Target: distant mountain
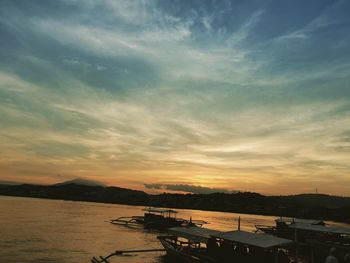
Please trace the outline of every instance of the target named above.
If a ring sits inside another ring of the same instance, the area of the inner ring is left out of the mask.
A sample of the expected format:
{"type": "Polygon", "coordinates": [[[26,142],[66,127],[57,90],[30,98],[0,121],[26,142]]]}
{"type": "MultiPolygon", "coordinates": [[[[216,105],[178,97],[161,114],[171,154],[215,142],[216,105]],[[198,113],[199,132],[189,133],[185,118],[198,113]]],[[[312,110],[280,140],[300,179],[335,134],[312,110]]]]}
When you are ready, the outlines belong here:
{"type": "Polygon", "coordinates": [[[23,183],[21,183],[12,181],[0,180],[0,184],[7,185],[19,185],[23,183]]]}
{"type": "Polygon", "coordinates": [[[108,203],[113,203],[137,205],[148,205],[149,196],[145,192],[123,188],[85,185],[74,183],[75,182],[81,183],[80,179],[79,181],[65,182],[63,184],[49,185],[33,185],[29,184],[15,185],[0,185],[0,195],[29,197],[42,198],[66,200],[79,201],[84,201],[108,203]]]}
{"type": "Polygon", "coordinates": [[[77,185],[94,186],[106,186],[106,185],[100,182],[92,180],[90,180],[82,178],[78,178],[70,180],[64,182],[53,184],[57,186],[64,185],[74,184],[77,185]]]}

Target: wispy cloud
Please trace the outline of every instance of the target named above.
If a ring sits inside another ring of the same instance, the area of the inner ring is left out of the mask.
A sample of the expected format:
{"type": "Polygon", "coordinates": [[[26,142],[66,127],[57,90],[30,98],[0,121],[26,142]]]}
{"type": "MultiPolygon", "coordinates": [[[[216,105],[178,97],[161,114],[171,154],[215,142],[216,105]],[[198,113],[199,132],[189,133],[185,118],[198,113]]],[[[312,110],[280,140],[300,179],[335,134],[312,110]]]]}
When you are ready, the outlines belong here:
{"type": "Polygon", "coordinates": [[[238,44],[246,39],[248,35],[253,33],[252,30],[257,23],[259,23],[260,19],[264,12],[264,10],[259,10],[255,12],[254,12],[245,23],[243,23],[241,27],[235,32],[234,32],[232,36],[229,37],[227,41],[230,45],[234,46],[238,44]]]}
{"type": "Polygon", "coordinates": [[[16,75],[0,71],[0,89],[10,92],[22,92],[29,93],[34,92],[38,90],[38,87],[30,83],[26,82],[22,80],[17,76],[16,75]]]}
{"type": "Polygon", "coordinates": [[[338,1],[327,7],[317,16],[311,20],[311,21],[301,28],[278,37],[278,40],[284,40],[288,41],[292,39],[299,39],[301,40],[310,38],[312,34],[316,33],[318,31],[326,28],[330,26],[335,26],[339,25],[344,22],[341,18],[336,18],[332,13],[338,8],[342,8],[342,1],[338,1]]]}
{"type": "MultiPolygon", "coordinates": [[[[349,27],[349,21],[339,12],[347,6],[317,6],[301,24],[293,14],[288,14],[282,24],[276,26],[271,4],[218,3],[213,11],[208,2],[200,8],[193,3],[182,2],[175,6],[171,2],[142,1],[60,1],[39,7],[34,3],[30,12],[21,4],[7,2],[1,12],[2,31],[0,73],[0,135],[2,151],[0,155],[1,176],[9,180],[13,177],[54,182],[58,173],[66,178],[84,175],[110,183],[140,188],[154,184],[173,190],[202,185],[194,192],[228,188],[272,193],[308,191],[316,186],[321,190],[331,183],[335,186],[328,192],[349,194],[342,186],[349,181],[348,174],[349,143],[346,136],[349,125],[349,64],[347,58],[346,34],[341,34],[343,28],[349,27]],[[55,14],[51,5],[59,6],[55,14]],[[325,43],[329,52],[324,53],[325,43]]],[[[309,7],[296,5],[296,10],[309,7]]]]}

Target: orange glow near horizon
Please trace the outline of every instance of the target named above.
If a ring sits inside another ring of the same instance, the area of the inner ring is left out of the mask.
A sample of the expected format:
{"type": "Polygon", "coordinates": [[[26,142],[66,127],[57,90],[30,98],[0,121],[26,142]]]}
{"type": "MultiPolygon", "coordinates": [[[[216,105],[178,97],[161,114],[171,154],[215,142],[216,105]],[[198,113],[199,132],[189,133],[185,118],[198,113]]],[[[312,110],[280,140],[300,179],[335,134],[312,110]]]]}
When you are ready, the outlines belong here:
{"type": "Polygon", "coordinates": [[[301,176],[295,179],[296,175],[291,173],[294,179],[293,182],[287,175],[283,178],[278,179],[274,176],[261,172],[256,174],[252,171],[244,170],[244,174],[237,169],[218,169],[214,167],[187,166],[174,169],[166,170],[166,168],[159,170],[143,167],[143,169],[139,169],[124,167],[118,171],[118,169],[109,170],[91,162],[85,162],[81,165],[77,165],[75,170],[71,169],[74,165],[70,163],[66,165],[54,163],[45,164],[32,162],[31,164],[22,163],[25,168],[18,165],[8,166],[2,162],[0,165],[1,170],[0,175],[1,181],[10,181],[23,183],[46,184],[52,184],[69,180],[76,178],[82,178],[99,182],[109,186],[115,186],[139,190],[154,194],[166,192],[173,193],[186,193],[186,191],[168,189],[163,187],[159,189],[146,187],[145,184],[173,185],[183,185],[196,186],[217,189],[224,189],[230,191],[255,192],[267,195],[287,195],[305,193],[315,193],[316,187],[319,193],[348,196],[346,184],[342,186],[336,185],[331,188],[332,176],[327,180],[312,181],[308,182],[301,176]],[[72,171],[66,174],[65,169],[72,171]],[[79,168],[84,166],[84,170],[79,168]]]}

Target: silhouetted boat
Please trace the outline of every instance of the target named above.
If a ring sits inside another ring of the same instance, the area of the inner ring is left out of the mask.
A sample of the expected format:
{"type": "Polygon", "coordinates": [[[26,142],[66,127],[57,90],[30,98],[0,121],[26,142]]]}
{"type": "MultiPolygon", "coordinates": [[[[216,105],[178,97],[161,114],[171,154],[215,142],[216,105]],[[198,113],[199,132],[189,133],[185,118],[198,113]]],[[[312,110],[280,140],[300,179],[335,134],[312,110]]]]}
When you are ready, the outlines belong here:
{"type": "Polygon", "coordinates": [[[280,217],[276,219],[275,220],[275,226],[265,225],[255,225],[257,231],[261,231],[267,233],[267,234],[271,234],[283,237],[291,237],[291,232],[293,235],[294,231],[291,231],[290,225],[297,223],[299,223],[307,225],[316,225],[325,226],[325,222],[321,220],[317,220],[301,219],[284,217],[280,217]]]}
{"type": "Polygon", "coordinates": [[[141,227],[154,229],[161,230],[165,230],[169,228],[184,225],[193,224],[201,226],[207,222],[199,220],[187,220],[175,217],[178,212],[174,210],[158,208],[149,207],[142,210],[145,212],[143,216],[121,217],[110,221],[111,224],[125,225],[135,227],[141,227]]]}
{"type": "Polygon", "coordinates": [[[318,220],[293,219],[281,217],[275,220],[277,226],[270,226],[256,225],[257,231],[262,231],[279,237],[291,239],[301,248],[301,251],[306,248],[309,252],[311,250],[313,261],[318,262],[315,259],[324,257],[328,252],[330,248],[336,248],[341,257],[347,253],[350,253],[350,227],[338,227],[326,225],[324,221],[318,220]]]}
{"type": "Polygon", "coordinates": [[[162,236],[158,236],[158,238],[167,252],[167,256],[177,262],[200,263],[220,263],[233,262],[242,263],[251,262],[286,263],[295,258],[291,251],[293,251],[293,241],[287,239],[281,238],[266,234],[258,234],[239,230],[226,232],[193,226],[188,227],[177,227],[169,229],[170,235],[162,236]]]}

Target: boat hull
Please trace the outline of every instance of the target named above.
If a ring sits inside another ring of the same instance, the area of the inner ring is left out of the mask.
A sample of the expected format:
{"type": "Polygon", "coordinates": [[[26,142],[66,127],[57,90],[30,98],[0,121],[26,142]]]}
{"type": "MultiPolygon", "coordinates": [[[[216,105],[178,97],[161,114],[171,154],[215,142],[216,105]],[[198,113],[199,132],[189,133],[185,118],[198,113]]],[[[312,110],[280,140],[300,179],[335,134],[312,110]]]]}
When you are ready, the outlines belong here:
{"type": "Polygon", "coordinates": [[[160,236],[158,238],[163,246],[167,253],[167,258],[173,262],[190,263],[216,263],[217,261],[213,259],[203,256],[194,255],[181,250],[177,247],[174,243],[167,239],[167,237],[160,236]]]}

